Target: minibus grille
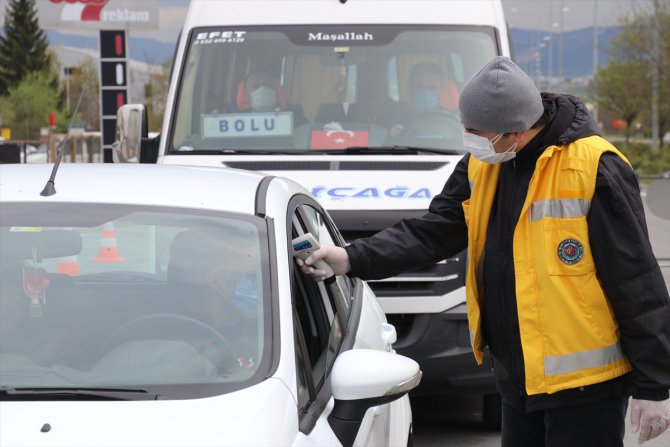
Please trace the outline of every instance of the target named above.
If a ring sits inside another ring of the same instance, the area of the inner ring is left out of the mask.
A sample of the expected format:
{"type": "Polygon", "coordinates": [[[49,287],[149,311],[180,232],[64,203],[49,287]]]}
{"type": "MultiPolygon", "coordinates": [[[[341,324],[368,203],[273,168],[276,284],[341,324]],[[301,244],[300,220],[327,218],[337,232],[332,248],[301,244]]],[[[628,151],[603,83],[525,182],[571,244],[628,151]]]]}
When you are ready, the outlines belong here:
{"type": "MultiPolygon", "coordinates": [[[[436,296],[441,296],[465,286],[466,252],[465,250],[457,255],[433,265],[416,269],[388,278],[380,280],[367,280],[368,284],[377,297],[436,296]]],[[[353,232],[342,231],[343,238],[348,242],[360,237],[365,237],[364,232],[359,231],[353,232]]]]}
{"type": "Polygon", "coordinates": [[[448,162],[405,162],[383,161],[345,161],[341,162],[336,160],[330,161],[239,161],[223,162],[227,167],[256,171],[311,171],[315,170],[330,171],[419,171],[426,171],[439,170],[448,164],[448,162]]]}

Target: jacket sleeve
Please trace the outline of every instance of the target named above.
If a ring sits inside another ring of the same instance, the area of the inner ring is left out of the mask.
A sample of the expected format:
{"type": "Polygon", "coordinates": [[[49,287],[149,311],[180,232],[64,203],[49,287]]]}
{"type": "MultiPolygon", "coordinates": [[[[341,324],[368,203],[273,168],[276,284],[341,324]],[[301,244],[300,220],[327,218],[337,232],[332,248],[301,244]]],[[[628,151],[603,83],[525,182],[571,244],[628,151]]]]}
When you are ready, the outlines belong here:
{"type": "Polygon", "coordinates": [[[633,397],[648,400],[662,400],[667,398],[670,385],[670,300],[665,282],[650,243],[643,206],[637,179],[632,169],[619,157],[612,153],[605,153],[601,158],[598,170],[595,193],[588,216],[589,238],[598,276],[604,291],[609,300],[619,327],[622,349],[632,365],[633,397]]]}
{"type": "Polygon", "coordinates": [[[379,279],[393,276],[402,272],[429,265],[457,254],[467,247],[467,231],[462,206],[462,202],[470,197],[470,189],[467,174],[468,154],[459,161],[440,194],[432,199],[428,212],[419,218],[401,220],[393,226],[383,230],[370,237],[356,240],[346,248],[351,266],[351,275],[365,279],[379,279]]]}

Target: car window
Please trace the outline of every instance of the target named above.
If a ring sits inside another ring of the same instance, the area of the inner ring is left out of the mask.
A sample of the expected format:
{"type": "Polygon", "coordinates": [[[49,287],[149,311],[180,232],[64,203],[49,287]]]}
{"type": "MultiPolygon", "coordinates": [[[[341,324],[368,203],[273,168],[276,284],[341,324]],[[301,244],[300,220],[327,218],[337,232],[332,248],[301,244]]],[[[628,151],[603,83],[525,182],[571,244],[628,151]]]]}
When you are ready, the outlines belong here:
{"type": "MultiPolygon", "coordinates": [[[[344,338],[350,311],[352,280],[345,276],[334,277],[322,282],[316,282],[296,268],[293,271],[293,282],[292,293],[295,312],[296,347],[304,352],[297,358],[298,378],[298,390],[302,397],[299,403],[299,409],[302,414],[319,392],[334,362],[344,338]]],[[[340,245],[341,238],[335,237],[336,232],[322,211],[308,204],[297,206],[291,217],[291,234],[293,239],[309,231],[322,244],[340,245]]]]}
{"type": "MultiPolygon", "coordinates": [[[[328,245],[341,245],[338,240],[334,235],[336,231],[328,221],[323,213],[309,205],[302,205],[296,211],[296,216],[308,232],[314,236],[321,246],[328,245]]],[[[348,314],[352,295],[351,291],[353,286],[350,278],[345,275],[335,277],[337,287],[331,287],[331,291],[333,300],[333,305],[340,310],[345,322],[348,314]]]]}
{"type": "Polygon", "coordinates": [[[319,389],[326,375],[326,363],[328,352],[333,350],[336,346],[329,346],[331,328],[336,318],[328,316],[332,314],[332,308],[328,308],[327,301],[323,300],[319,285],[310,279],[297,272],[294,284],[294,297],[298,320],[307,351],[305,359],[311,370],[311,379],[315,388],[319,389]]]}
{"type": "Polygon", "coordinates": [[[2,272],[0,303],[0,385],[12,387],[55,386],[102,387],[222,385],[215,393],[251,385],[260,380],[269,364],[271,321],[269,298],[269,259],[265,221],[257,217],[177,208],[81,204],[22,204],[6,203],[0,209],[0,265],[2,272]]]}

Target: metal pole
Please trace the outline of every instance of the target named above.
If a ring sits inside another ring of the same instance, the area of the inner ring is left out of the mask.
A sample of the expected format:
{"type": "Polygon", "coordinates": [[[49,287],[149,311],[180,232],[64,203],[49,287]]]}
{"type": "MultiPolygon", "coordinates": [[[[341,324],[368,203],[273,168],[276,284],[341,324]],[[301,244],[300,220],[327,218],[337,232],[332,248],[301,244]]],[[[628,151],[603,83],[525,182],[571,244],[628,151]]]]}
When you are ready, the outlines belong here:
{"type": "Polygon", "coordinates": [[[68,69],[66,66],[66,76],[65,74],[66,80],[66,109],[69,113],[70,109],[70,75],[67,71],[68,69]]]}
{"type": "Polygon", "coordinates": [[[659,15],[660,11],[658,0],[654,0],[653,38],[652,65],[652,96],[651,100],[652,104],[652,109],[651,111],[652,119],[651,151],[655,153],[659,152],[659,103],[660,51],[660,24],[659,15]]]}
{"type": "MultiPolygon", "coordinates": [[[[599,32],[598,27],[598,0],[594,0],[594,21],[593,52],[593,75],[595,76],[598,70],[598,36],[599,32]]],[[[592,115],[595,122],[598,124],[599,98],[598,94],[596,89],[594,101],[594,106],[592,115]]]]}
{"type": "Polygon", "coordinates": [[[563,28],[564,24],[563,17],[563,0],[561,0],[560,4],[559,19],[559,27],[560,25],[559,32],[560,32],[559,39],[560,37],[559,44],[559,78],[563,83],[564,73],[564,58],[563,60],[564,52],[564,41],[563,28]]]}
{"type": "Polygon", "coordinates": [[[553,32],[549,43],[549,59],[548,70],[549,80],[550,90],[553,91],[553,84],[554,78],[553,80],[554,75],[553,62],[554,57],[553,52],[553,32]]]}
{"type": "Polygon", "coordinates": [[[553,60],[554,58],[553,51],[554,34],[553,27],[554,24],[553,19],[553,3],[550,2],[550,20],[552,29],[551,31],[549,43],[548,74],[548,91],[553,91],[553,78],[554,74],[553,69],[553,60]]]}

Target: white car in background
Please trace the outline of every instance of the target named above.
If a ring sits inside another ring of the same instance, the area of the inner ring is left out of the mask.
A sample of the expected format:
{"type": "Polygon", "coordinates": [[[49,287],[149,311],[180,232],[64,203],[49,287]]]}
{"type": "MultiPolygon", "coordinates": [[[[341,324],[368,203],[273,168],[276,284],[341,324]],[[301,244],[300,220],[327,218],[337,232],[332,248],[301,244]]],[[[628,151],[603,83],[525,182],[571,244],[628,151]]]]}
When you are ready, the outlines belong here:
{"type": "Polygon", "coordinates": [[[3,165],[0,173],[0,446],[256,446],[411,445],[411,410],[407,393],[419,383],[422,374],[416,361],[394,353],[395,329],[389,324],[368,285],[357,279],[339,275],[319,284],[300,272],[290,254],[291,239],[309,232],[322,244],[344,244],[328,215],[304,188],[289,180],[235,169],[145,165],[63,164],[49,188],[45,188],[53,165],[3,165]]]}
{"type": "Polygon", "coordinates": [[[42,143],[38,146],[30,145],[25,146],[25,153],[23,150],[21,154],[22,159],[21,162],[24,163],[48,163],[48,143],[42,143]]]}

